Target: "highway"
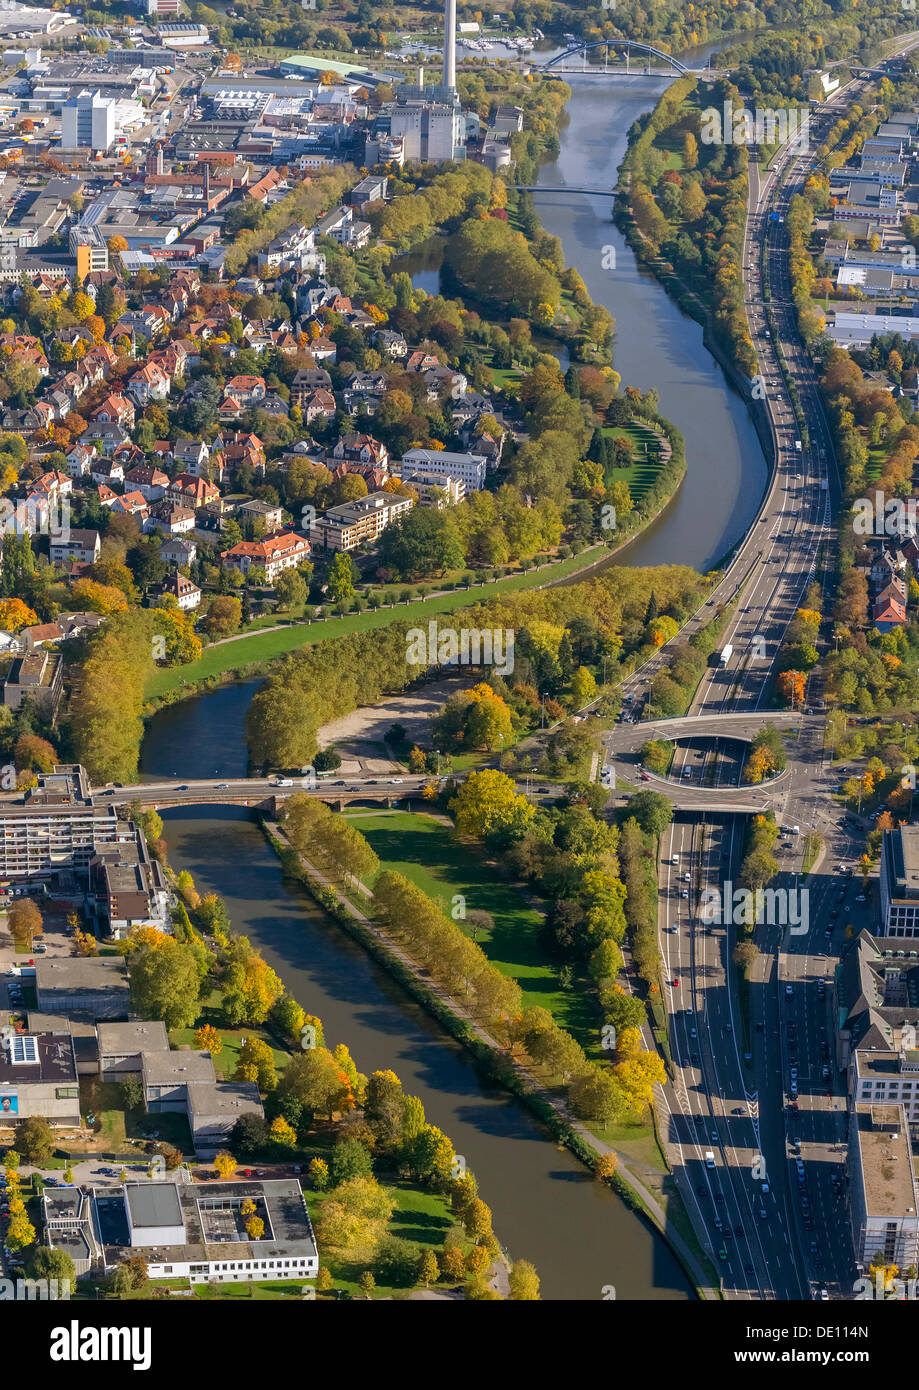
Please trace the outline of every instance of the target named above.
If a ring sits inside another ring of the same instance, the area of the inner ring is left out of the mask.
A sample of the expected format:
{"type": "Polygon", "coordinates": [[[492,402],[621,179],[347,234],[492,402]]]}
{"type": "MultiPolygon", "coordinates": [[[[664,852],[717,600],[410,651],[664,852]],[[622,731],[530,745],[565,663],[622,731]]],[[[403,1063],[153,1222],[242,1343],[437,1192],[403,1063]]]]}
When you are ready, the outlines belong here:
{"type": "MultiPolygon", "coordinates": [[[[826,1288],[830,1297],[845,1297],[855,1274],[845,1206],[843,1080],[835,1072],[829,982],[845,924],[856,931],[870,923],[867,905],[856,901],[860,884],[843,872],[813,878],[800,898],[802,836],[786,835],[777,849],[781,871],[773,883],[788,914],[757,925],[753,938],[760,953],[747,983],[730,960],[738,932],[734,922],[703,919],[702,892],[735,884],[743,855],[746,820],[721,812],[733,796],[776,809],[780,823],[820,830],[840,864],[853,863],[854,847],[827,793],[836,776],[825,764],[820,716],[809,710],[782,717],[768,710],[774,664],[789,623],[814,585],[831,573],[831,499],[839,493],[831,438],[810,356],[799,338],[791,290],[785,222],[790,200],[817,162],[814,154],[785,146],[762,181],[752,158],[743,265],[745,302],[774,448],[774,471],[757,519],[694,626],[713,618],[719,606],[734,605],[718,644],[732,649],[724,663],[708,667],[684,720],[654,720],[651,683],[693,629],[689,624],[624,685],[628,706],[640,712],[643,722],[624,722],[609,737],[605,761],[634,779],[639,747],[648,737],[672,737],[677,744],[668,780],[637,772],[642,784],[666,791],[683,809],[661,840],[659,935],[672,1058],[671,1078],[658,1097],[660,1128],[681,1195],[728,1298],[806,1300],[826,1288]],[[748,738],[769,719],[786,729],[789,772],[763,787],[740,789],[748,738]],[[796,423],[789,383],[793,384],[808,430],[796,423]],[[805,909],[799,923],[790,921],[792,906],[805,909]]],[[[811,118],[811,142],[818,147],[829,124],[865,84],[852,81],[811,118]]]]}

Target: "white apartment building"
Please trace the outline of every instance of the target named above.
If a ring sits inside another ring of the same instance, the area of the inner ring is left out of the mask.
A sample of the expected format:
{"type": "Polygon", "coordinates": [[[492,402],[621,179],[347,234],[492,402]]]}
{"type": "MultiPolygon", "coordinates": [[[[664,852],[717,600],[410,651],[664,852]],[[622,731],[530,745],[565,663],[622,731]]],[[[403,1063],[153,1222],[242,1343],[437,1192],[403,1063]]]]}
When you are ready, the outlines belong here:
{"type": "Polygon", "coordinates": [[[398,517],[408,512],[414,504],[412,500],[390,492],[377,492],[331,509],[311,525],[311,535],[318,544],[330,550],[349,551],[365,543],[373,543],[387,526],[398,517]]]}
{"type": "Polygon", "coordinates": [[[405,452],[402,461],[401,475],[406,482],[414,472],[460,479],[464,484],[467,492],[481,490],[486,482],[487,460],[483,455],[434,450],[422,447],[414,447],[405,452]]]}

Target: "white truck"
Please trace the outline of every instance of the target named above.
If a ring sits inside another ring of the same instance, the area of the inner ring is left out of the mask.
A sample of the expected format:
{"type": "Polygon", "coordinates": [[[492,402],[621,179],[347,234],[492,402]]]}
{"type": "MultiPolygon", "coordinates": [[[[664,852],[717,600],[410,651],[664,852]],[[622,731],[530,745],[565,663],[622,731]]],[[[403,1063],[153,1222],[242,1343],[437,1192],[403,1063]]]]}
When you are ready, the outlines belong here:
{"type": "Polygon", "coordinates": [[[795,439],[794,444],[795,450],[798,452],[802,452],[802,441],[799,439],[795,439]]]}
{"type": "Polygon", "coordinates": [[[730,661],[733,651],[732,644],[728,643],[722,650],[720,659],[722,667],[726,667],[730,661]]]}

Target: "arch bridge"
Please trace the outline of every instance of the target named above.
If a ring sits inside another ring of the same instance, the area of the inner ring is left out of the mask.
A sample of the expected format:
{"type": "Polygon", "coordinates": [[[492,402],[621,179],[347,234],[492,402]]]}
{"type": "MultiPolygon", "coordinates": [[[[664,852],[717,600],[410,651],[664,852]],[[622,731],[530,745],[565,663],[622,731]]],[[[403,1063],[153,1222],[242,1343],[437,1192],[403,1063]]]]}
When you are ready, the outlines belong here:
{"type": "MultiPolygon", "coordinates": [[[[598,41],[581,41],[541,65],[537,70],[549,73],[577,54],[582,54],[586,63],[588,53],[598,50],[606,50],[606,59],[608,63],[610,50],[625,56],[628,71],[632,54],[643,54],[660,60],[669,66],[676,75],[684,75],[692,71],[677,58],[650,45],[629,39],[605,39],[598,41]]],[[[650,60],[647,65],[650,70],[650,60]]]]}

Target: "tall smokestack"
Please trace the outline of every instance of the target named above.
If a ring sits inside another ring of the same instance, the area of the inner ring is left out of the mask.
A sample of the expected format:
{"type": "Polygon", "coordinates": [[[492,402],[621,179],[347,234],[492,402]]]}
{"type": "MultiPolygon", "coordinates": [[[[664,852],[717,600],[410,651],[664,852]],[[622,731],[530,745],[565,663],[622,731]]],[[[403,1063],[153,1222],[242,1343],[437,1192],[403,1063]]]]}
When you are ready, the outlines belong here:
{"type": "Polygon", "coordinates": [[[455,89],[456,81],[456,0],[445,0],[445,21],[443,71],[443,85],[448,88],[455,89]]]}

